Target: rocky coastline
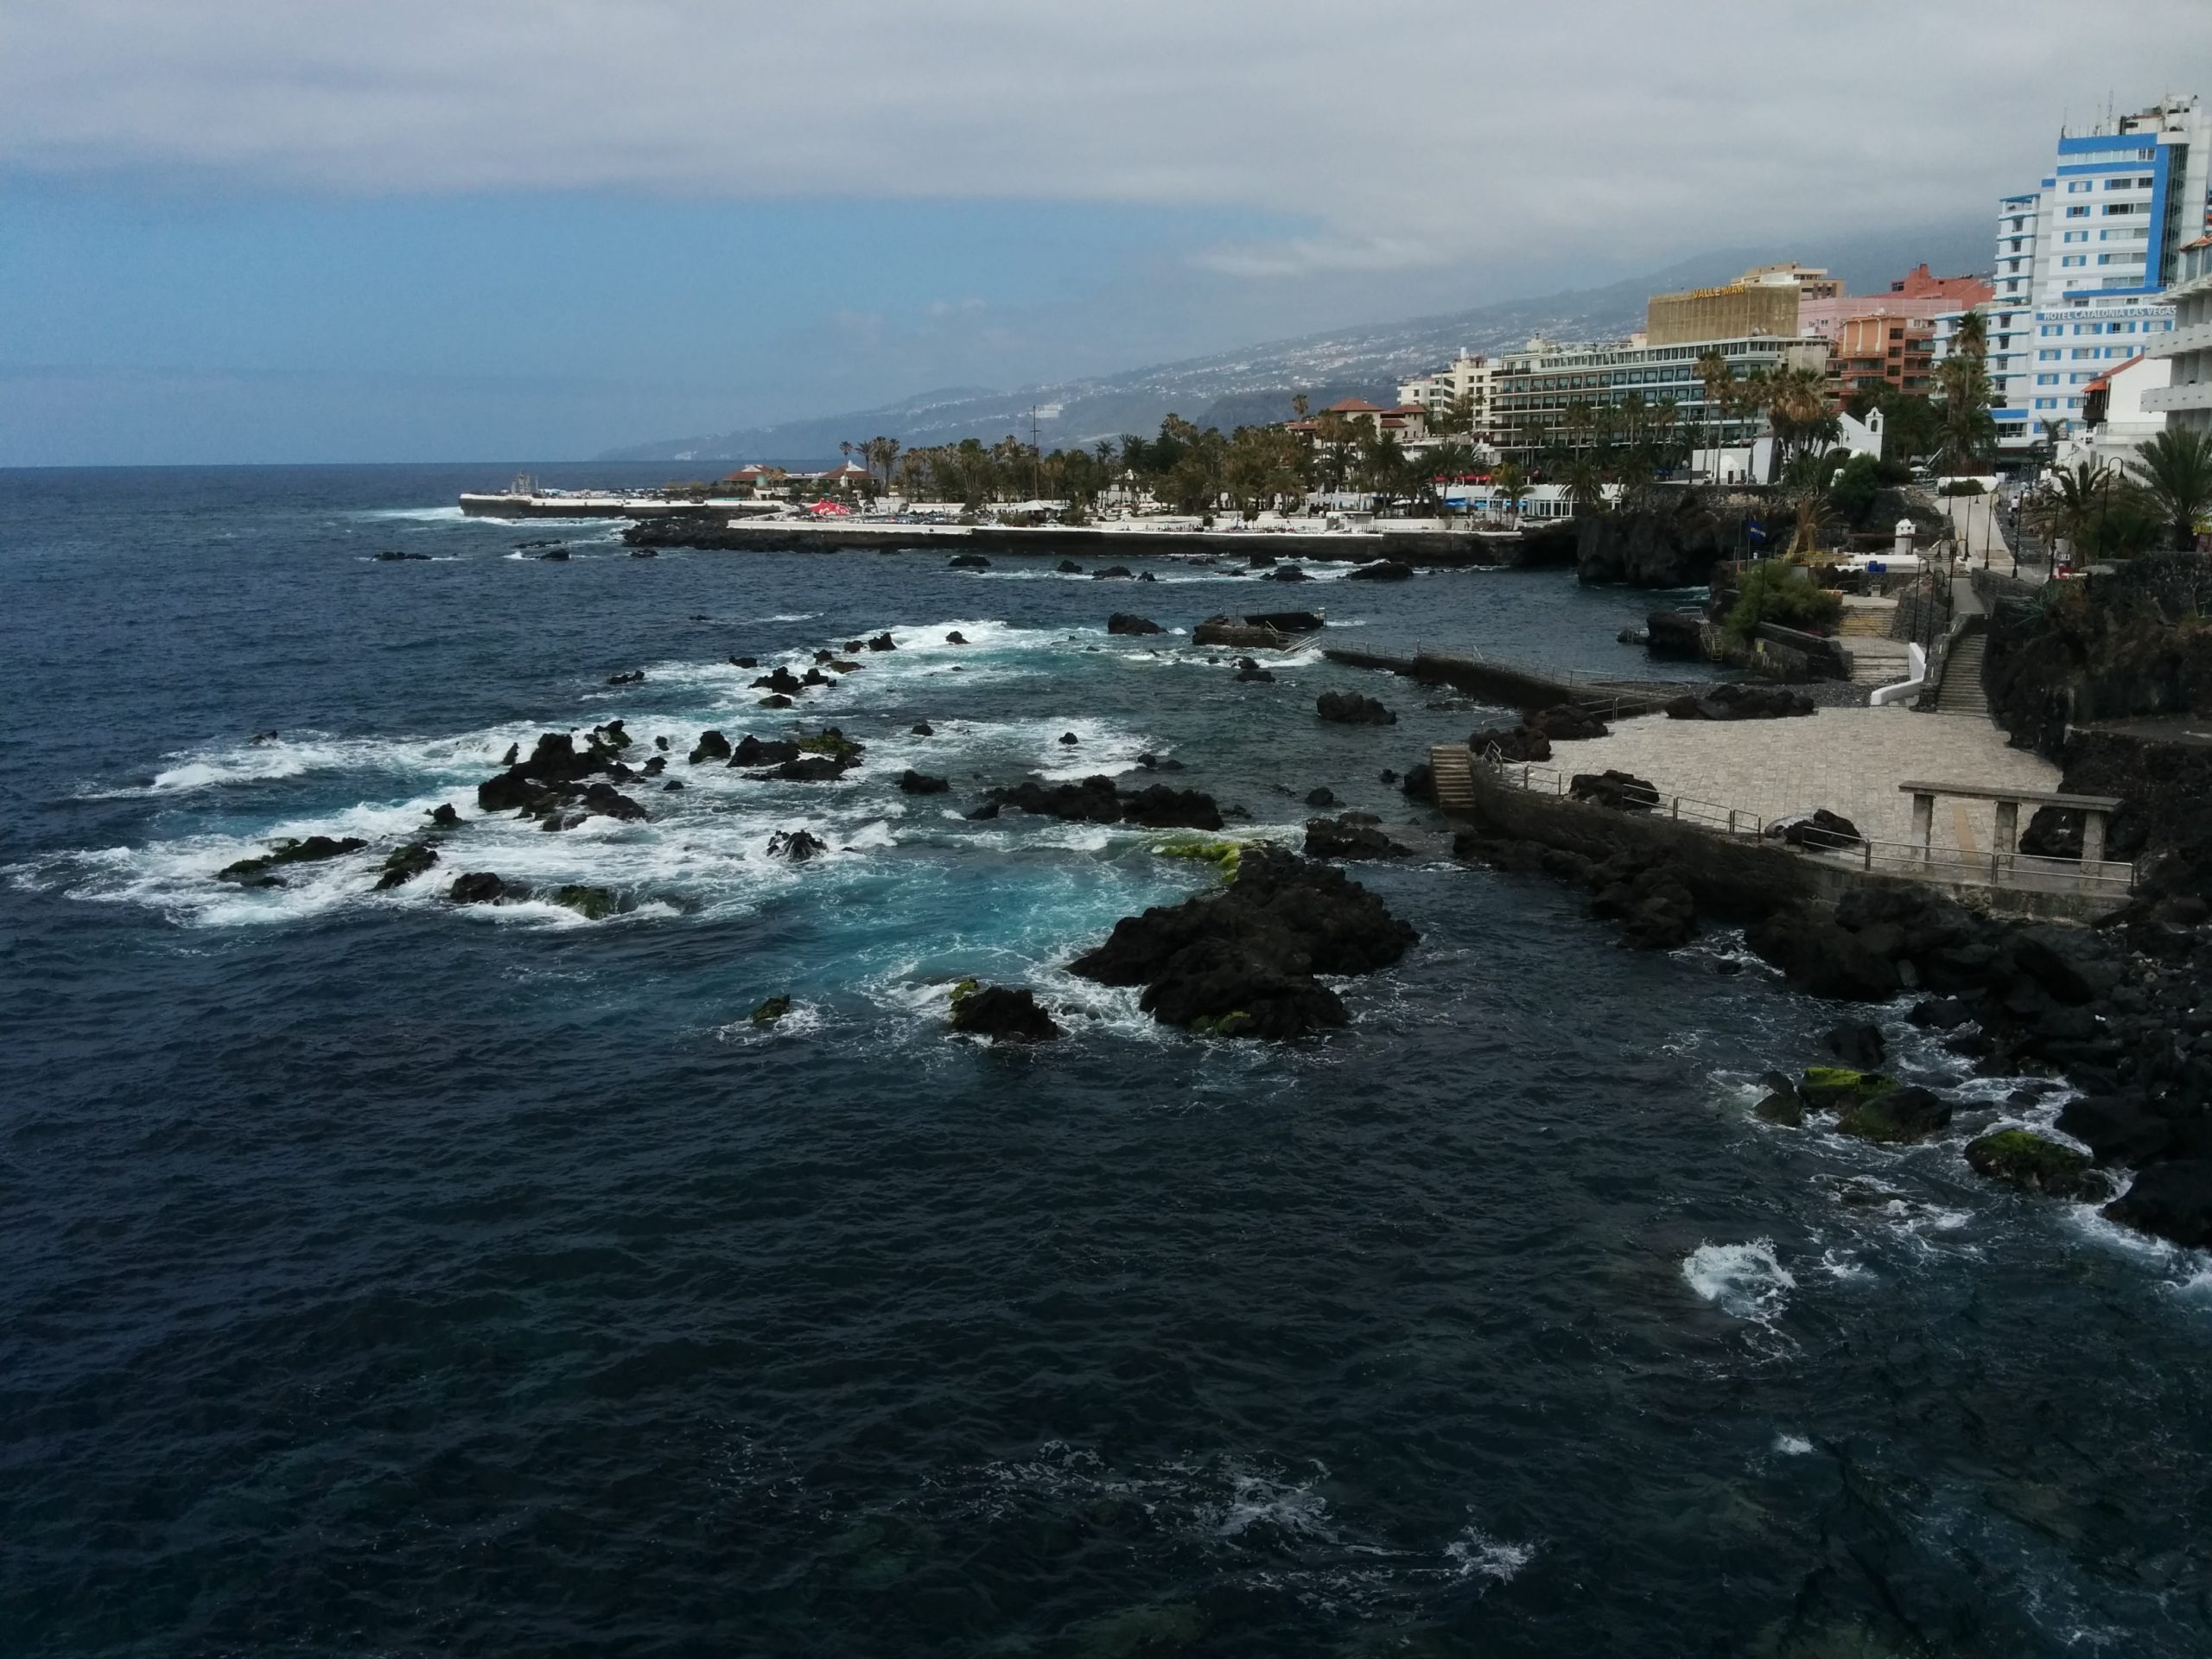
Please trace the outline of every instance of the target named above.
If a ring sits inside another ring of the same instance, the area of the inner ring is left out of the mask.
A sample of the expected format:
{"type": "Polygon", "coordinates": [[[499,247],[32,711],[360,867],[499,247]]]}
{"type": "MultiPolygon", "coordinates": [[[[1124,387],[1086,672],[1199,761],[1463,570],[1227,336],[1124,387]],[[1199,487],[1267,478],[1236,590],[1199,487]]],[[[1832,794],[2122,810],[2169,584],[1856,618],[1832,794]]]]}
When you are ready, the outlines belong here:
{"type": "MultiPolygon", "coordinates": [[[[2023,1077],[2070,1094],[2051,1122],[2058,1139],[2023,1131],[1969,1153],[1969,1164],[1990,1179],[2075,1200],[2107,1192],[2106,1217],[2184,1247],[2212,1245],[2212,743],[2076,722],[2212,713],[2212,653],[2196,636],[2195,605],[2208,581],[2198,561],[2142,560],[2116,574],[2010,600],[1992,620],[1987,683],[1995,716],[2018,743],[2061,763],[2066,791],[2119,797],[2107,844],[2110,855],[2138,861],[2138,890],[2088,926],[1982,914],[1928,886],[1872,879],[1831,897],[1762,879],[1758,859],[1664,842],[1632,827],[1642,804],[1632,789],[1578,778],[1572,804],[1540,821],[1484,818],[1457,833],[1453,850],[1461,858],[1586,889],[1590,911],[1634,948],[1676,949],[1713,927],[1740,928],[1745,945],[1802,991],[1848,1005],[1910,1002],[1908,1014],[1980,1075],[2023,1077]]],[[[2080,856],[2079,817],[2046,809],[2030,827],[2024,848],[2051,856],[2080,856]]],[[[1510,759],[1533,758],[1546,734],[1536,721],[1471,739],[1478,754],[1493,745],[1510,759]]],[[[1905,1114],[1919,1128],[1871,1135],[1881,1141],[1916,1140],[1936,1125],[1942,1103],[1905,1114]]],[[[1808,1091],[1800,1084],[1770,1096],[1780,1121],[1800,1122],[1808,1091]]],[[[1846,1109],[1813,1116],[1847,1134],[1880,1117],[1846,1109]]]]}

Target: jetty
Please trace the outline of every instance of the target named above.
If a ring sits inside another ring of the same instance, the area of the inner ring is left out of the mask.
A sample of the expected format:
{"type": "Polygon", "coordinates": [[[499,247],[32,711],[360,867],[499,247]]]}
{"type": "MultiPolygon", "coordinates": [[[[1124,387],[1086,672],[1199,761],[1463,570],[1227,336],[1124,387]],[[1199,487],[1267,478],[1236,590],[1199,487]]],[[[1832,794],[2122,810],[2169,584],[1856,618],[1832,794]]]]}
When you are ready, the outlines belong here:
{"type": "Polygon", "coordinates": [[[1481,658],[1421,652],[1404,657],[1343,648],[1327,648],[1324,657],[1344,665],[1394,672],[1425,683],[1447,685],[1488,702],[1530,715],[1567,703],[1601,718],[1626,718],[1656,712],[1674,698],[1711,690],[1711,683],[1614,678],[1568,671],[1535,668],[1481,658]]]}
{"type": "Polygon", "coordinates": [[[664,491],[561,491],[541,488],[525,477],[502,491],[462,493],[457,499],[464,517],[510,521],[557,519],[628,521],[625,537],[632,545],[748,552],[907,551],[942,548],[951,554],[1084,556],[1097,558],[1166,556],[1243,558],[1255,567],[1303,561],[1370,563],[1385,561],[1424,568],[1567,566],[1574,563],[1574,537],[1560,523],[1535,523],[1515,528],[1474,528],[1433,519],[1387,519],[1357,524],[1301,519],[1249,525],[1233,518],[1210,529],[1198,518],[1156,516],[1104,519],[1087,524],[957,523],[933,515],[794,507],[785,501],[707,498],[664,491]]]}

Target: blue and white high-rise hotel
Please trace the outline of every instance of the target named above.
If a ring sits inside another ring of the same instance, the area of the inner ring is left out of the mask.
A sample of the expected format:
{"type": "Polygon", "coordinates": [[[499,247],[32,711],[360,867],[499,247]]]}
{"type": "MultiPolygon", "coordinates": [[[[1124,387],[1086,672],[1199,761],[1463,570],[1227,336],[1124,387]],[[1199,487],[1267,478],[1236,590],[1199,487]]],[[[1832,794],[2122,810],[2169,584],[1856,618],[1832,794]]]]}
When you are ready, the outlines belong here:
{"type": "Polygon", "coordinates": [[[2162,296],[2177,276],[2181,248],[2203,236],[2212,221],[2212,115],[2192,96],[2103,123],[2087,134],[2061,133],[2053,170],[2036,191],[2003,199],[1999,215],[1993,299],[1987,306],[1993,400],[2000,449],[2018,451],[2040,441],[2049,429],[2066,436],[2080,420],[2088,384],[2159,341],[2173,327],[2173,308],[2162,296]]]}

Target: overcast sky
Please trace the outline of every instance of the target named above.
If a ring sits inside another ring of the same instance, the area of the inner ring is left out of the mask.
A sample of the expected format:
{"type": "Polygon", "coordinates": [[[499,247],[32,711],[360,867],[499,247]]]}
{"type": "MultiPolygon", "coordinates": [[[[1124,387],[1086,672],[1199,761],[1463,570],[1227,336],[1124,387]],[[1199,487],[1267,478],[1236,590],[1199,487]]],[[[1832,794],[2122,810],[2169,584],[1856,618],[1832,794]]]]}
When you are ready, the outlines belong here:
{"type": "Polygon", "coordinates": [[[875,404],[944,385],[1003,385],[1113,369],[1283,335],[1609,281],[1711,248],[1917,228],[1993,227],[1994,197],[2041,176],[2060,123],[2201,88],[2164,77],[2212,74],[2212,0],[2139,0],[2108,15],[2073,3],[1587,0],[1503,5],[1478,0],[1137,0],[1079,7],[1038,0],[853,0],[832,6],[671,0],[0,0],[0,462],[563,457],[648,439],[875,404]],[[2099,21],[2094,85],[2061,42],[2099,21]]]}

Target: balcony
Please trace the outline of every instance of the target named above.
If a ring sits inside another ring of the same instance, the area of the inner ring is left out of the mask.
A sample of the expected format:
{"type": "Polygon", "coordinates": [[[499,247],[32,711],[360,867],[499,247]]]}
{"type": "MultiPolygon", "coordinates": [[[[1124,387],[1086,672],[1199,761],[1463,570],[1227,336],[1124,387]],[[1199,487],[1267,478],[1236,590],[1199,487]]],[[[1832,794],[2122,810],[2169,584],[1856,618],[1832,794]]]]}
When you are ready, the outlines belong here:
{"type": "Polygon", "coordinates": [[[2145,344],[2145,354],[2157,357],[2171,357],[2202,350],[2212,350],[2212,321],[2177,327],[2157,337],[2155,344],[2145,344]]]}
{"type": "Polygon", "coordinates": [[[2181,410],[2212,410],[2212,382],[2196,382],[2165,387],[2145,390],[2140,395],[2140,404],[2146,411],[2168,412],[2181,410]]]}

